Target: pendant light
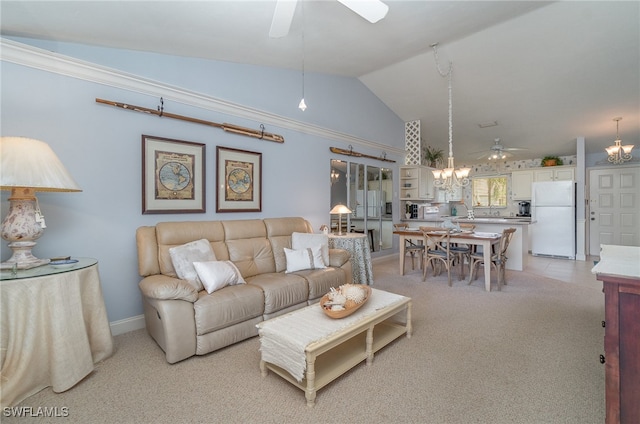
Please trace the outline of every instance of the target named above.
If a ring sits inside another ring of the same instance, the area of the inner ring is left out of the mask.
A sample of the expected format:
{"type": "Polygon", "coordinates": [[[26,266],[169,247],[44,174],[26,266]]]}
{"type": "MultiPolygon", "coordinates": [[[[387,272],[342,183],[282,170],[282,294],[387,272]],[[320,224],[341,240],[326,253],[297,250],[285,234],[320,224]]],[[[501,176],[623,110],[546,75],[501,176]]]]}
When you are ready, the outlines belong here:
{"type": "Polygon", "coordinates": [[[470,182],[468,176],[471,168],[465,168],[455,169],[453,153],[452,112],[452,62],[449,62],[449,68],[445,74],[440,68],[437,52],[437,43],[430,45],[434,50],[434,56],[436,61],[437,69],[440,75],[448,78],[448,94],[449,102],[448,109],[449,131],[449,138],[448,142],[449,146],[448,161],[446,168],[432,171],[435,178],[434,184],[438,188],[443,189],[451,193],[455,192],[459,188],[468,186],[470,182]]]}
{"type": "Polygon", "coordinates": [[[616,140],[614,141],[614,145],[610,146],[605,149],[608,155],[608,161],[614,164],[621,164],[632,159],[631,151],[635,145],[621,145],[621,140],[619,136],[619,121],[622,120],[622,117],[617,117],[612,120],[616,121],[616,140]]]}

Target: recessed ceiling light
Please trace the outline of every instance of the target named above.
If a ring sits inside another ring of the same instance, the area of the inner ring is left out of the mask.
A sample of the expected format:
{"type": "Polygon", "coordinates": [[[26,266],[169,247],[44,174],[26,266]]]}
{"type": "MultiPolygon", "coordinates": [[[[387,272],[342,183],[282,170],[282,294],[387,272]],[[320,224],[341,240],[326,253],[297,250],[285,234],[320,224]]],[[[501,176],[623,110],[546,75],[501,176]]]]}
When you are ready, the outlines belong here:
{"type": "Polygon", "coordinates": [[[490,122],[480,123],[477,125],[481,128],[487,128],[499,125],[497,121],[492,121],[490,122]]]}

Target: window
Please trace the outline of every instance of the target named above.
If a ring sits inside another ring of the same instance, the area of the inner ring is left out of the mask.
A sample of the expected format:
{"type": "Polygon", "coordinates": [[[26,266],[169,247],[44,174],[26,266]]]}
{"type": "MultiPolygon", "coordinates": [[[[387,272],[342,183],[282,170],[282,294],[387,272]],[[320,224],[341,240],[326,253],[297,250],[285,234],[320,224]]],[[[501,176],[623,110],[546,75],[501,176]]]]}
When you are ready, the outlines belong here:
{"type": "Polygon", "coordinates": [[[505,207],[507,206],[507,177],[505,176],[496,177],[474,178],[473,183],[472,199],[474,207],[488,207],[492,206],[505,207]]]}

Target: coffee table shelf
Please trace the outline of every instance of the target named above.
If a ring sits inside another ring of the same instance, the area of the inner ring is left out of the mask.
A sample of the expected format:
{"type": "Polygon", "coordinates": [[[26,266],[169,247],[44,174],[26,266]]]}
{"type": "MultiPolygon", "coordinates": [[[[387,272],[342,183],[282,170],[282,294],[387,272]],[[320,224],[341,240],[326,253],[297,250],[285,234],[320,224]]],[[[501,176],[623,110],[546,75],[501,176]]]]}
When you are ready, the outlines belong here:
{"type": "Polygon", "coordinates": [[[304,391],[308,406],[315,405],[316,391],[322,388],[363,361],[370,365],[376,352],[404,334],[411,338],[411,298],[404,298],[401,302],[389,307],[382,308],[379,312],[336,333],[330,337],[310,344],[305,348],[306,370],[304,378],[299,382],[286,370],[276,365],[261,360],[260,366],[263,377],[271,370],[295,386],[304,391]]]}

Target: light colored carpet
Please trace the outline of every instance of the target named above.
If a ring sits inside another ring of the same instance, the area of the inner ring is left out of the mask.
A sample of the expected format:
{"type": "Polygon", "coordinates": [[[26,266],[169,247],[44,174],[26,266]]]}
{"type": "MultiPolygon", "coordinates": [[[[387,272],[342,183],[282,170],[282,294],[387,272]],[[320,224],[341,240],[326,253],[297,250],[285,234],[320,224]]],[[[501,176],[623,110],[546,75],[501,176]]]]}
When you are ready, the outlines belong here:
{"type": "Polygon", "coordinates": [[[201,357],[194,357],[173,365],[166,364],[163,353],[143,329],[115,337],[116,353],[79,384],[65,393],[55,394],[48,388],[25,400],[19,407],[68,407],[68,418],[2,418],[3,423],[21,422],[110,423],[577,423],[604,423],[604,367],[598,359],[603,350],[604,297],[600,290],[584,285],[561,282],[524,272],[508,272],[509,285],[501,291],[485,292],[482,276],[471,286],[454,278],[453,287],[449,287],[444,276],[422,282],[417,270],[401,278],[397,272],[397,260],[384,260],[374,264],[375,287],[413,297],[413,337],[399,339],[376,354],[372,365],[361,364],[318,392],[315,408],[307,408],[303,392],[272,373],[262,379],[259,368],[259,340],[254,338],[201,357]]]}

